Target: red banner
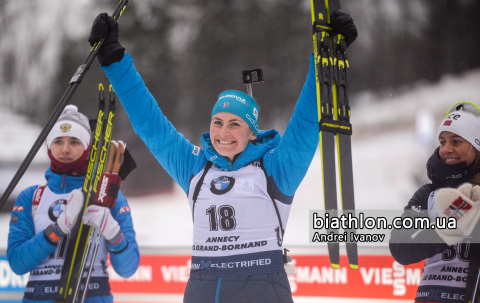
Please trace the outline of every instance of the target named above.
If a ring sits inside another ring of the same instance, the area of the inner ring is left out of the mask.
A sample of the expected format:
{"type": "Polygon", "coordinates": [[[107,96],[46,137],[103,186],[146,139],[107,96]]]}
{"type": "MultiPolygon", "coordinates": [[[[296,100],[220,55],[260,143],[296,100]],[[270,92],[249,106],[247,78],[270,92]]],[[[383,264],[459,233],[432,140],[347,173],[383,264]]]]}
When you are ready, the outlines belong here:
{"type": "MultiPolygon", "coordinates": [[[[296,267],[294,276],[289,276],[293,296],[334,297],[369,298],[413,300],[421,277],[423,262],[407,266],[399,265],[390,255],[374,256],[359,256],[359,269],[355,270],[343,266],[339,269],[333,269],[329,264],[328,256],[314,256],[301,255],[293,257],[296,267]]],[[[110,281],[113,294],[137,293],[148,294],[183,294],[189,276],[190,266],[190,256],[142,255],[140,265],[136,273],[128,279],[121,278],[114,272],[113,268],[109,267],[110,281]]],[[[339,263],[348,265],[348,259],[342,255],[339,263]]]]}

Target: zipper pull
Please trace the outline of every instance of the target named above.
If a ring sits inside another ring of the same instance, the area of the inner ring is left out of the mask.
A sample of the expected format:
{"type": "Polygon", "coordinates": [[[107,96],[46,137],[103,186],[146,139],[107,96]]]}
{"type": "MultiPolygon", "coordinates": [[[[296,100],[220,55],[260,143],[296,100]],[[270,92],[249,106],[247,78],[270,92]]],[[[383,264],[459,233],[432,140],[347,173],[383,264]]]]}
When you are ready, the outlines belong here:
{"type": "Polygon", "coordinates": [[[65,180],[66,175],[64,174],[62,178],[61,187],[62,188],[63,188],[65,180]]]}

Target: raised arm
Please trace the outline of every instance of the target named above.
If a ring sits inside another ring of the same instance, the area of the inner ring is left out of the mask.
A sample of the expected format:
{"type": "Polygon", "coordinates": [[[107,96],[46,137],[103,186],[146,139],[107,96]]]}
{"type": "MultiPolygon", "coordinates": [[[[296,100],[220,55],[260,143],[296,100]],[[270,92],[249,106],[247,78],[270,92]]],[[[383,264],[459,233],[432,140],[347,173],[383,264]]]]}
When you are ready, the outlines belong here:
{"type": "Polygon", "coordinates": [[[129,117],[134,130],[138,134],[161,165],[180,186],[187,193],[190,177],[200,171],[205,161],[201,151],[193,153],[196,148],[178,132],[162,113],[155,99],[148,90],[143,80],[134,67],[131,56],[123,53],[125,49],[120,44],[118,38],[118,25],[113,18],[104,13],[97,16],[92,27],[89,42],[93,43],[103,38],[103,34],[108,33],[105,43],[98,53],[98,58],[102,68],[106,73],[115,91],[123,105],[129,117]]]}
{"type": "Polygon", "coordinates": [[[273,178],[277,186],[284,195],[293,196],[293,195],[303,179],[314,156],[319,142],[319,136],[317,106],[316,93],[315,70],[313,54],[310,59],[310,66],[308,75],[292,116],[278,147],[271,152],[266,153],[264,157],[264,164],[268,176],[273,178]]]}

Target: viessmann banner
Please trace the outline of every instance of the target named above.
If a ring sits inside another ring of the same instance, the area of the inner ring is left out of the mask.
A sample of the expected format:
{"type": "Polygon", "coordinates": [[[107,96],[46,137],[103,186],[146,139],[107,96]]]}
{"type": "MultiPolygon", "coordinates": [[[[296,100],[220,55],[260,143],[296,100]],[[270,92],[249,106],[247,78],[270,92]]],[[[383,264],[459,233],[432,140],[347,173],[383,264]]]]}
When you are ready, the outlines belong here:
{"type": "MultiPolygon", "coordinates": [[[[378,256],[359,256],[359,270],[354,270],[343,266],[339,269],[334,269],[330,266],[328,256],[292,256],[296,266],[295,275],[289,277],[293,296],[333,297],[368,298],[414,300],[417,287],[420,281],[424,262],[406,266],[399,265],[390,255],[378,256]]],[[[190,256],[172,256],[142,255],[140,265],[135,275],[128,279],[121,278],[109,266],[110,280],[113,293],[183,294],[189,276],[190,264],[190,256]]],[[[346,256],[341,256],[340,264],[349,265],[346,256]]]]}
{"type": "MultiPolygon", "coordinates": [[[[413,300],[418,285],[420,281],[423,262],[407,266],[399,265],[390,255],[374,256],[359,256],[359,270],[354,270],[343,266],[336,270],[330,267],[328,256],[303,256],[292,256],[296,266],[295,275],[289,277],[292,290],[294,296],[330,297],[369,298],[413,300]]],[[[190,256],[142,255],[140,265],[136,273],[131,277],[127,279],[122,278],[115,273],[113,268],[109,267],[110,281],[113,294],[183,294],[189,276],[190,264],[190,256]]],[[[0,255],[0,302],[2,302],[2,294],[22,293],[28,279],[28,275],[20,276],[15,275],[11,270],[5,255],[0,255]]],[[[341,256],[341,264],[348,265],[347,257],[341,256]]]]}

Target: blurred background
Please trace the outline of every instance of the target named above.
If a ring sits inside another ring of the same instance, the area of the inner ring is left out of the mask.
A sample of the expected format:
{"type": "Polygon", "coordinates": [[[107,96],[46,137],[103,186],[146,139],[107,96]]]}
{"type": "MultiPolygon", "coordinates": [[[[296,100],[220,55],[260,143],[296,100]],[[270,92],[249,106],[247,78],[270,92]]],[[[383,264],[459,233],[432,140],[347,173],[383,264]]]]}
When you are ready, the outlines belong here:
{"type": "MultiPolygon", "coordinates": [[[[417,187],[426,181],[424,164],[436,146],[436,129],[449,105],[462,100],[480,104],[480,17],[480,2],[476,0],[341,0],[342,9],[351,14],[359,31],[358,39],[348,48],[350,64],[350,101],[352,105],[353,147],[357,205],[367,208],[389,200],[387,204],[401,209],[417,187]]],[[[133,57],[135,65],[166,116],[193,144],[200,145],[200,135],[208,131],[212,107],[219,93],[226,89],[244,90],[240,73],[245,69],[264,68],[265,83],[253,85],[253,93],[260,106],[260,129],[276,128],[282,134],[291,115],[307,74],[312,47],[310,0],[160,0],[150,1],[144,0],[130,2],[119,22],[120,42],[133,57]]],[[[50,1],[6,0],[0,3],[0,193],[5,189],[65,91],[72,75],[88,54],[90,47],[87,41],[92,22],[99,12],[112,13],[118,1],[104,0],[50,1]]],[[[140,199],[163,194],[175,194],[178,190],[171,179],[153,157],[133,130],[123,108],[118,106],[113,138],[126,141],[138,167],[122,185],[122,190],[128,198],[140,199]]],[[[94,119],[97,108],[98,83],[109,84],[107,79],[96,60],[71,100],[84,113],[94,119]]],[[[50,163],[43,146],[2,212],[9,212],[17,194],[27,186],[42,183],[44,171],[50,163]]],[[[319,161],[316,157],[297,197],[315,198],[319,209],[322,205],[319,161]]],[[[156,199],[165,204],[169,203],[164,199],[156,199]]]]}

